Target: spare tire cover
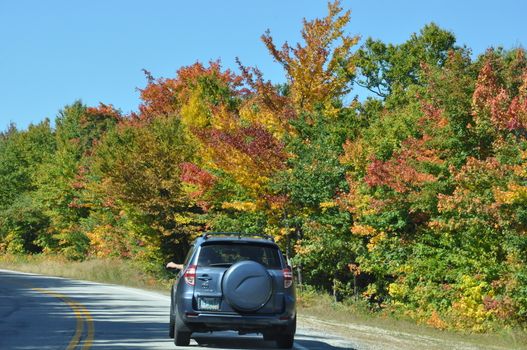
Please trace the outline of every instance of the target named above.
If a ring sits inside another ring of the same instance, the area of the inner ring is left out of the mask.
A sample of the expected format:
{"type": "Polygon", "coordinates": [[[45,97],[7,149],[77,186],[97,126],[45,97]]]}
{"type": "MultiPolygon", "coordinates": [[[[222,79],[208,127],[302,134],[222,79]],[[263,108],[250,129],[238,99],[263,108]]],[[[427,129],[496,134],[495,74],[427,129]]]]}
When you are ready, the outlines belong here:
{"type": "Polygon", "coordinates": [[[264,266],[254,261],[247,260],[238,262],[234,264],[225,272],[222,283],[223,294],[226,301],[236,310],[244,312],[249,312],[256,311],[264,306],[270,298],[272,293],[272,279],[264,266]]]}

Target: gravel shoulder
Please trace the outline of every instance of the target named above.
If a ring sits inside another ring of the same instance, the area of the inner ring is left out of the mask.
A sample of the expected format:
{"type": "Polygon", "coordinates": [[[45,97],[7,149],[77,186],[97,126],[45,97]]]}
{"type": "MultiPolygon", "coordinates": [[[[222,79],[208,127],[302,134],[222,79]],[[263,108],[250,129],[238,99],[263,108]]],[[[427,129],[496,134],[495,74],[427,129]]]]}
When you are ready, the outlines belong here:
{"type": "MultiPolygon", "coordinates": [[[[472,342],[469,340],[452,339],[447,333],[444,337],[438,337],[417,333],[413,331],[397,331],[375,326],[351,322],[344,323],[324,320],[312,316],[304,315],[299,316],[299,323],[303,329],[321,332],[345,338],[353,344],[353,348],[359,350],[419,350],[423,349],[432,350],[448,350],[452,349],[461,350],[497,350],[520,349],[527,349],[527,345],[511,344],[508,346],[481,344],[480,342],[472,342]]],[[[463,337],[460,335],[455,338],[463,337]]]]}

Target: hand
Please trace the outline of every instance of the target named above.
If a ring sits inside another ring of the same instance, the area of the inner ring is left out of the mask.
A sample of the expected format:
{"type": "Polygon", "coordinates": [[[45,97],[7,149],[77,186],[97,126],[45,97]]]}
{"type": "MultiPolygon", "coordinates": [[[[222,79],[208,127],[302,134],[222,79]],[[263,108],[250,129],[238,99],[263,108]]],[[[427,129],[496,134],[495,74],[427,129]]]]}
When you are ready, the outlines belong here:
{"type": "Polygon", "coordinates": [[[168,264],[167,262],[166,268],[170,269],[174,269],[183,270],[183,264],[177,264],[173,262],[169,262],[168,264]]]}

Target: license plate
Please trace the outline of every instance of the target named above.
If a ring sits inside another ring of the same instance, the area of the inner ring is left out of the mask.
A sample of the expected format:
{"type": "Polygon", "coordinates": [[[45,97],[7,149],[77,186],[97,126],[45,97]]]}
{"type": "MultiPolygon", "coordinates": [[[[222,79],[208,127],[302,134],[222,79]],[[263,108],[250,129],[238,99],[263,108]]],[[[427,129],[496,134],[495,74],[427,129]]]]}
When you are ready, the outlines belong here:
{"type": "Polygon", "coordinates": [[[212,297],[202,297],[198,298],[198,308],[201,310],[219,310],[220,308],[220,298],[212,297]]]}

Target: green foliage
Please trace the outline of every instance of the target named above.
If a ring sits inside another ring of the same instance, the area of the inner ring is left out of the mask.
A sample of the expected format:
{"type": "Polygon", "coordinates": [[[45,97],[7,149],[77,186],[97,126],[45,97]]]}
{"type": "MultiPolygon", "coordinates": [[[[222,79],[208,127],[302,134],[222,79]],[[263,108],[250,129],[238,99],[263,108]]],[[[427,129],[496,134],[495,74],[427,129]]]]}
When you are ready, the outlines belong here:
{"type": "Polygon", "coordinates": [[[7,208],[21,193],[35,189],[36,174],[36,170],[39,164],[48,161],[55,149],[55,144],[49,120],[46,120],[37,125],[30,125],[27,131],[20,131],[13,125],[4,133],[0,134],[0,184],[0,208],[7,208]]]}
{"type": "MultiPolygon", "coordinates": [[[[93,165],[92,183],[87,185],[95,190],[95,195],[89,200],[96,209],[114,213],[106,217],[100,217],[100,223],[91,223],[92,228],[89,234],[93,242],[99,242],[99,249],[113,249],[117,247],[105,247],[104,237],[99,237],[107,231],[96,230],[97,226],[113,227],[115,233],[123,233],[121,244],[133,237],[144,247],[140,251],[145,260],[154,259],[161,267],[161,262],[173,255],[176,250],[179,260],[184,257],[183,249],[176,247],[186,247],[190,234],[202,225],[198,215],[202,211],[192,203],[183,188],[181,177],[181,164],[193,160],[195,151],[189,146],[180,121],[172,117],[163,117],[139,126],[134,124],[124,125],[108,133],[97,148],[93,165]],[[125,225],[124,232],[117,227],[125,225]]],[[[110,239],[107,243],[114,244],[110,239]]],[[[94,214],[89,218],[94,220],[94,214]]]]}
{"type": "Polygon", "coordinates": [[[342,152],[342,146],[347,136],[353,131],[354,116],[353,111],[344,110],[338,116],[329,119],[321,113],[312,114],[301,117],[291,122],[296,131],[294,135],[286,139],[287,151],[292,155],[288,161],[287,170],[278,174],[275,185],[278,192],[287,195],[295,211],[303,208],[321,212],[320,203],[332,201],[338,192],[346,190],[347,185],[344,178],[345,168],[339,161],[339,157],[342,152]]]}
{"type": "Polygon", "coordinates": [[[379,40],[368,38],[365,43],[357,52],[356,63],[361,75],[356,81],[358,85],[364,87],[380,97],[385,98],[389,97],[390,102],[397,104],[404,103],[405,92],[414,85],[424,85],[422,65],[427,64],[433,66],[443,66],[450,50],[455,50],[455,36],[451,33],[440,28],[436,24],[432,23],[422,28],[419,34],[414,33],[408,41],[398,45],[386,44],[379,40]]]}
{"type": "Polygon", "coordinates": [[[42,165],[50,161],[56,146],[49,120],[45,121],[37,125],[30,125],[27,131],[19,131],[12,125],[7,132],[2,134],[0,138],[0,194],[0,251],[7,251],[15,253],[34,253],[40,251],[38,240],[39,234],[46,230],[49,220],[33,199],[33,195],[38,186],[39,174],[38,170],[42,165]]]}

